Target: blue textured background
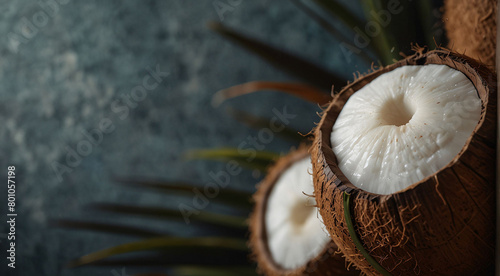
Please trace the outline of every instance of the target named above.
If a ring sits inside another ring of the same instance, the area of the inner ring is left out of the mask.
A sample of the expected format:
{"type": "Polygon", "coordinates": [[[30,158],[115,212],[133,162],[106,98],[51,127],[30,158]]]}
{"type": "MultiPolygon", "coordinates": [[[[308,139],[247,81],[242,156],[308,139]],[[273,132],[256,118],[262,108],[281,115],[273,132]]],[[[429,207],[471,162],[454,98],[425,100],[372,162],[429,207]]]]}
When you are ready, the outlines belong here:
{"type": "MultiPolygon", "coordinates": [[[[133,239],[103,234],[54,228],[49,225],[50,220],[61,218],[91,218],[95,214],[84,209],[91,202],[116,202],[176,207],[178,199],[125,188],[113,184],[113,177],[134,177],[174,179],[203,183],[209,172],[224,168],[224,163],[182,160],[181,156],[187,149],[235,146],[257,132],[243,126],[226,114],[225,107],[230,106],[263,116],[270,116],[273,107],[281,109],[286,106],[291,113],[299,114],[291,125],[306,134],[318,119],[316,106],[279,93],[262,93],[235,99],[216,109],[210,105],[213,92],[229,86],[252,80],[294,80],[261,60],[207,30],[206,21],[221,20],[210,1],[189,0],[181,1],[71,1],[52,10],[34,0],[11,1],[1,0],[0,47],[0,174],[6,178],[7,165],[16,164],[18,176],[17,197],[17,270],[6,275],[114,275],[111,268],[92,268],[68,269],[63,266],[70,260],[90,252],[133,239]],[[58,180],[51,165],[56,161],[64,165],[68,147],[74,149],[78,142],[85,139],[81,131],[95,129],[103,118],[111,118],[116,129],[113,133],[105,135],[101,144],[93,147],[92,152],[70,173],[64,173],[62,182],[58,180]],[[171,74],[152,92],[123,120],[111,111],[112,103],[141,83],[149,67],[157,66],[171,74]],[[51,14],[44,27],[39,27],[30,39],[16,42],[16,35],[32,31],[26,29],[25,19],[32,22],[40,10],[51,14]]],[[[244,1],[232,11],[224,13],[224,23],[319,63],[349,79],[355,70],[365,71],[365,67],[347,63],[334,39],[288,1],[244,1]]],[[[250,190],[259,179],[246,170],[230,184],[250,190]]],[[[129,222],[175,232],[179,226],[136,219],[129,222]]],[[[292,146],[288,142],[276,139],[265,148],[284,153],[292,146]]],[[[1,234],[1,271],[6,268],[6,235],[1,234]]],[[[5,214],[6,201],[2,195],[0,211],[5,214]]],[[[3,222],[0,231],[6,234],[7,227],[3,222]]],[[[109,217],[104,220],[113,222],[117,218],[109,217]]]]}

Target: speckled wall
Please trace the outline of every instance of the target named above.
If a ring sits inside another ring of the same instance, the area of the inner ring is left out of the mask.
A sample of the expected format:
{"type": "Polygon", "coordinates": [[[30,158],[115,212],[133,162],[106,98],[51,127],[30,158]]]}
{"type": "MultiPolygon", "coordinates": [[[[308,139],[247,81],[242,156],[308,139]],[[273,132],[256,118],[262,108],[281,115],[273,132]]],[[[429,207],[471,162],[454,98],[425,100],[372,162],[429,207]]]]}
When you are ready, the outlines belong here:
{"type": "MultiPolygon", "coordinates": [[[[51,227],[51,221],[63,218],[94,218],[86,206],[93,202],[116,202],[176,207],[180,199],[146,193],[116,185],[114,178],[168,179],[202,183],[210,171],[222,169],[226,164],[218,162],[184,160],[182,156],[188,149],[236,146],[256,132],[232,119],[225,110],[228,106],[262,116],[270,116],[274,107],[299,115],[290,124],[306,134],[318,119],[315,105],[278,93],[261,93],[234,99],[217,108],[210,106],[211,98],[216,91],[243,82],[255,80],[294,80],[292,78],[205,28],[208,21],[216,20],[312,60],[350,79],[354,70],[366,70],[365,65],[357,67],[355,62],[348,63],[339,49],[338,43],[319,26],[288,1],[245,1],[219,16],[212,1],[187,0],[183,1],[95,1],[59,0],[55,1],[1,0],[0,43],[0,175],[7,180],[7,166],[15,164],[17,176],[16,269],[1,275],[123,275],[120,269],[90,267],[71,269],[65,267],[68,261],[93,251],[131,240],[127,237],[51,227]],[[72,156],[79,148],[86,156],[72,156]],[[142,85],[146,93],[134,91],[142,85]],[[102,136],[97,135],[95,129],[100,129],[102,136]]],[[[230,185],[251,190],[262,177],[244,170],[230,185]]],[[[175,233],[179,225],[153,222],[146,219],[134,219],[131,223],[175,233]]],[[[274,139],[265,149],[284,153],[293,145],[285,140],[274,139]]],[[[1,257],[6,254],[8,224],[0,225],[1,257]]],[[[0,209],[4,218],[7,211],[6,197],[2,196],[0,209]]],[[[0,271],[7,270],[7,260],[3,256],[0,271]]],[[[110,216],[104,220],[114,222],[117,218],[110,216]]],[[[126,275],[135,273],[132,268],[126,275]]]]}

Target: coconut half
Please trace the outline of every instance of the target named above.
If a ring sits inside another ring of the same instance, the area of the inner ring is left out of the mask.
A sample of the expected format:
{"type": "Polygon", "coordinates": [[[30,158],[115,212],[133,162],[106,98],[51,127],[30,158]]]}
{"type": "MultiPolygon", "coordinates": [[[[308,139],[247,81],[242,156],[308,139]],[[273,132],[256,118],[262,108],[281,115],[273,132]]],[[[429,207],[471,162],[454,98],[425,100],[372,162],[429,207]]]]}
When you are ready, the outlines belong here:
{"type": "Polygon", "coordinates": [[[316,200],[325,224],[332,238],[350,262],[367,274],[376,275],[389,272],[394,275],[471,275],[484,273],[494,265],[495,215],[496,76],[485,67],[467,57],[441,50],[424,53],[420,50],[414,55],[364,76],[343,88],[326,109],[315,132],[315,141],[311,149],[316,200]]]}
{"type": "Polygon", "coordinates": [[[323,224],[318,217],[315,199],[306,195],[313,193],[310,156],[305,148],[300,148],[279,160],[260,184],[255,197],[255,208],[251,217],[250,226],[251,236],[250,243],[252,251],[257,261],[260,271],[267,275],[356,275],[360,273],[354,269],[347,271],[345,259],[338,254],[338,250],[325,230],[323,224]]]}

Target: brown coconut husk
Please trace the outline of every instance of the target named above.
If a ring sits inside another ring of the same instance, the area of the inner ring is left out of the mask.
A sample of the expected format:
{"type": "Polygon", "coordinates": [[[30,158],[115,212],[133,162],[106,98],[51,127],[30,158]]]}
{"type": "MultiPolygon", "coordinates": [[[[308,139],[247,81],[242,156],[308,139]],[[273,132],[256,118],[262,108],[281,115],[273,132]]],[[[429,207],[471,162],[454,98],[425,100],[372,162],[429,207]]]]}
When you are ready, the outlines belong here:
{"type": "Polygon", "coordinates": [[[333,240],[348,260],[368,275],[379,275],[356,247],[349,233],[345,217],[343,202],[344,191],[351,194],[351,213],[355,231],[365,249],[379,264],[393,275],[483,275],[491,269],[494,264],[495,218],[496,80],[496,76],[484,66],[467,57],[444,50],[438,50],[425,53],[420,49],[416,54],[398,62],[361,77],[345,87],[337,94],[324,112],[320,123],[315,131],[315,140],[311,150],[316,201],[325,224],[333,240]],[[399,192],[388,195],[380,195],[367,192],[355,187],[339,169],[335,155],[331,147],[330,137],[333,126],[342,108],[350,96],[380,75],[405,65],[424,65],[427,64],[444,64],[465,74],[475,86],[482,101],[482,108],[480,121],[460,153],[445,167],[433,175],[399,192]]]}
{"type": "Polygon", "coordinates": [[[496,36],[496,24],[497,18],[496,14],[497,8],[497,0],[444,0],[444,14],[443,19],[449,42],[448,46],[455,51],[466,54],[466,55],[479,60],[487,65],[493,70],[495,70],[496,36]]]}
{"type": "Polygon", "coordinates": [[[287,170],[292,164],[309,156],[308,149],[304,146],[282,158],[271,168],[263,181],[258,185],[258,189],[254,197],[255,205],[254,210],[250,218],[250,240],[249,244],[252,251],[252,258],[257,261],[259,273],[267,275],[280,275],[284,276],[301,275],[359,275],[360,272],[353,268],[348,271],[346,267],[347,264],[345,258],[341,256],[336,245],[332,241],[327,244],[324,249],[319,255],[302,266],[294,270],[285,269],[275,262],[272,257],[267,244],[267,237],[265,227],[265,213],[267,204],[267,200],[275,184],[283,172],[287,170]]]}

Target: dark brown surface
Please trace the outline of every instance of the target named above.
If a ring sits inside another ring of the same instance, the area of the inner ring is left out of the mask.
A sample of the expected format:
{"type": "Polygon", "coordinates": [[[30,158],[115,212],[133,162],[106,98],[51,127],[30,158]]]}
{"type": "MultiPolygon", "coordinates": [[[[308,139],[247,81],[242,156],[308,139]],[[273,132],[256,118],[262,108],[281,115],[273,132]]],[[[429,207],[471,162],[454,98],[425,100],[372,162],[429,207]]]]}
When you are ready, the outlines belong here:
{"type": "Polygon", "coordinates": [[[255,208],[250,221],[250,233],[251,231],[250,244],[254,258],[258,264],[259,272],[268,275],[355,275],[359,275],[359,271],[351,267],[348,272],[346,268],[347,262],[340,254],[336,245],[331,241],[317,257],[311,260],[303,266],[293,270],[284,269],[274,261],[267,245],[267,239],[265,227],[265,215],[267,200],[276,182],[284,171],[294,163],[305,158],[309,155],[306,147],[302,147],[297,150],[280,159],[269,171],[265,179],[259,185],[258,190],[254,197],[255,203],[255,208]]]}
{"type": "Polygon", "coordinates": [[[491,273],[490,269],[494,263],[495,219],[495,196],[496,86],[496,76],[477,62],[464,56],[441,50],[424,53],[420,49],[416,54],[396,63],[361,77],[347,86],[337,95],[325,111],[321,121],[315,131],[315,140],[311,149],[316,200],[325,223],[334,241],[348,260],[365,273],[371,275],[378,275],[356,248],[349,235],[344,216],[342,197],[344,191],[350,192],[352,200],[351,212],[356,231],[364,246],[375,260],[394,275],[483,275],[491,273]],[[380,75],[405,65],[424,65],[427,64],[443,64],[463,72],[474,84],[482,101],[481,119],[470,138],[456,158],[434,175],[426,178],[402,191],[389,195],[379,195],[366,192],[353,186],[339,168],[331,146],[330,135],[337,116],[350,96],[380,75]]]}

